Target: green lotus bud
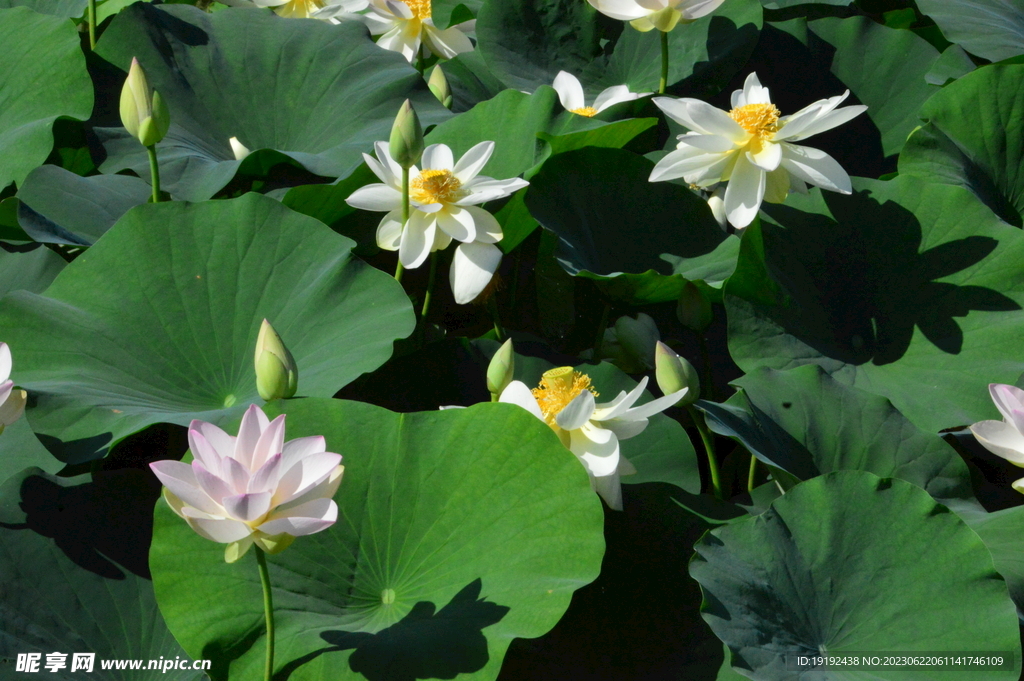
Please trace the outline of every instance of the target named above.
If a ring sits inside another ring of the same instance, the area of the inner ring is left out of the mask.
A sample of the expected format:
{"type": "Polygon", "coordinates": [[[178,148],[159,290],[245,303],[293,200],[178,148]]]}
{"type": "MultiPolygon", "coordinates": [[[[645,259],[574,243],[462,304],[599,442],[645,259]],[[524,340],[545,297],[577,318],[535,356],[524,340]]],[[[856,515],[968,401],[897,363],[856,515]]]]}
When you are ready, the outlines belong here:
{"type": "Polygon", "coordinates": [[[514,353],[512,341],[508,338],[491,359],[487,370],[486,379],[488,391],[494,396],[498,396],[513,381],[514,365],[514,353]]]}
{"type": "Polygon", "coordinates": [[[647,314],[639,313],[636,319],[627,316],[621,317],[615,322],[615,337],[622,350],[633,365],[640,367],[640,371],[655,368],[655,345],[660,339],[660,333],[653,319],[647,314]]]}
{"type": "Polygon", "coordinates": [[[419,120],[409,100],[406,99],[395,119],[392,129],[389,142],[389,152],[392,158],[403,168],[409,168],[416,164],[419,160],[424,148],[423,133],[419,120]]]}
{"type": "Polygon", "coordinates": [[[169,129],[170,115],[166,105],[159,94],[150,87],[144,71],[137,59],[133,58],[129,73],[121,92],[120,103],[120,114],[123,125],[129,133],[147,147],[154,145],[163,139],[169,129]]]}
{"type": "Polygon", "coordinates": [[[697,333],[701,333],[707,329],[713,318],[711,303],[698,287],[692,282],[687,282],[684,287],[680,296],[677,307],[677,317],[683,326],[697,333]]]}
{"type": "Polygon", "coordinates": [[[440,66],[436,64],[428,81],[428,87],[438,100],[447,108],[451,108],[453,99],[448,82],[440,66]]]}
{"type": "Polygon", "coordinates": [[[239,141],[237,137],[233,137],[229,139],[229,143],[235,158],[235,160],[240,161],[244,160],[251,152],[248,148],[239,141]]]}
{"type": "Polygon", "coordinates": [[[655,373],[656,381],[663,394],[668,395],[686,388],[687,392],[683,395],[677,404],[681,406],[689,406],[699,399],[700,393],[700,383],[697,371],[686,359],[677,354],[662,342],[658,341],[656,345],[655,356],[656,369],[655,373]]]}
{"type": "Polygon", "coordinates": [[[257,339],[255,353],[255,365],[257,388],[259,395],[266,401],[281,398],[289,398],[294,396],[297,390],[298,370],[293,357],[268,321],[264,319],[257,339]]]}

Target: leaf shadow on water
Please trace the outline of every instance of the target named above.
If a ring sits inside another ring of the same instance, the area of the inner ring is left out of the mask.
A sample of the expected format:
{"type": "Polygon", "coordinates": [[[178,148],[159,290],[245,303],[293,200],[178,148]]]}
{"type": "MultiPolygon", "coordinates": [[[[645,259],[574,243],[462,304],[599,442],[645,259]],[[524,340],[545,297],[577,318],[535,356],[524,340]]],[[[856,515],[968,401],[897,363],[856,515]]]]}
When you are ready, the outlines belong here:
{"type": "Polygon", "coordinates": [[[286,681],[297,668],[325,653],[353,650],[348,662],[350,668],[370,681],[414,681],[418,679],[453,679],[460,674],[478,671],[486,665],[489,659],[487,640],[481,630],[499,622],[511,608],[481,599],[482,580],[478,578],[459,591],[446,606],[437,611],[435,604],[427,601],[418,601],[403,619],[377,633],[332,630],[321,632],[320,637],[330,645],[291,662],[274,675],[274,681],[286,681]]]}
{"type": "Polygon", "coordinates": [[[1022,309],[1014,300],[990,288],[936,281],[978,265],[995,250],[999,242],[991,237],[975,235],[949,241],[920,252],[923,228],[913,213],[893,201],[878,202],[866,189],[849,196],[827,193],[824,197],[832,214],[842,216],[842,220],[781,205],[765,206],[765,211],[782,227],[763,222],[764,265],[778,289],[773,306],[759,310],[785,331],[826,356],[852,365],[896,363],[908,350],[916,327],[938,349],[952,355],[961,353],[965,336],[956,319],[974,311],[1010,311],[1022,309]]]}
{"type": "Polygon", "coordinates": [[[140,470],[117,470],[97,473],[91,482],[76,484],[72,481],[39,474],[29,474],[19,481],[12,479],[10,484],[18,484],[21,501],[9,503],[4,509],[0,529],[30,531],[53,540],[56,546],[76,565],[107,579],[122,580],[126,578],[125,570],[145,579],[152,579],[148,564],[148,555],[152,534],[153,508],[159,493],[159,486],[154,477],[140,470]]]}

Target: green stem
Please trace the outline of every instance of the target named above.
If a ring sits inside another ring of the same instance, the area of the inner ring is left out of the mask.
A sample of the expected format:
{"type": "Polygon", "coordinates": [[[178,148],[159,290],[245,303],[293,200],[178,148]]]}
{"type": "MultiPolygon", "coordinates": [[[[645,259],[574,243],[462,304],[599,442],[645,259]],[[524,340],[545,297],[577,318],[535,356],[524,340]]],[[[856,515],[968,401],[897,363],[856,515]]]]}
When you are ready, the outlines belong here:
{"type": "Polygon", "coordinates": [[[661,74],[658,93],[663,95],[666,91],[668,76],[669,57],[668,42],[668,33],[659,30],[661,42],[661,74]]]}
{"type": "Polygon", "coordinates": [[[404,268],[402,264],[399,259],[399,261],[396,266],[394,274],[394,279],[400,283],[402,279],[403,271],[404,273],[404,268]]]}
{"type": "Polygon", "coordinates": [[[723,499],[722,493],[719,470],[714,448],[713,439],[702,414],[691,405],[687,409],[701,437],[707,456],[711,480],[712,489],[716,498],[723,499]]]}
{"type": "Polygon", "coordinates": [[[757,459],[752,452],[751,457],[748,474],[747,487],[748,492],[752,492],[755,486],[755,482],[757,462],[757,459]]]}
{"type": "Polygon", "coordinates": [[[87,18],[90,47],[91,50],[95,51],[96,43],[96,0],[88,0],[88,14],[87,18]]]}
{"type": "Polygon", "coordinates": [[[148,155],[151,173],[152,195],[152,202],[156,203],[160,201],[160,179],[159,170],[155,146],[155,144],[146,147],[148,155]]]}
{"type": "Polygon", "coordinates": [[[275,635],[272,594],[268,569],[264,552],[259,546],[254,546],[263,591],[267,641],[264,681],[271,681],[274,667],[274,655],[275,635]]]}
{"type": "Polygon", "coordinates": [[[430,264],[428,281],[421,313],[421,318],[425,322],[429,309],[436,272],[437,251],[430,253],[430,264]]]}
{"type": "Polygon", "coordinates": [[[416,68],[422,78],[424,76],[425,68],[424,64],[425,60],[423,54],[423,47],[421,46],[417,52],[417,57],[416,68]]]}
{"type": "Polygon", "coordinates": [[[610,313],[610,303],[605,303],[600,321],[596,331],[593,349],[593,359],[595,362],[600,361],[601,348],[603,344],[604,333],[607,326],[610,313]]]}
{"type": "MultiPolygon", "coordinates": [[[[402,229],[404,230],[408,224],[410,213],[409,188],[409,168],[403,168],[402,173],[402,229]]],[[[399,257],[399,261],[396,266],[394,277],[396,281],[401,282],[404,267],[399,257]]]]}
{"type": "Polygon", "coordinates": [[[504,342],[505,336],[501,325],[496,303],[493,295],[487,299],[486,306],[488,311],[492,317],[493,325],[498,342],[504,342]]]}

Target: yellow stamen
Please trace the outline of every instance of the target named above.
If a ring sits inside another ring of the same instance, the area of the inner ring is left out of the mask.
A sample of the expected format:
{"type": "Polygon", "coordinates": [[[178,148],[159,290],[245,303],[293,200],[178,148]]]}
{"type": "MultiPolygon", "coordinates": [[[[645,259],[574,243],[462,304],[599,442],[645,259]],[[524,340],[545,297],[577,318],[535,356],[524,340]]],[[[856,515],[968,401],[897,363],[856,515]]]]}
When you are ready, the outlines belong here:
{"type": "Polygon", "coordinates": [[[452,203],[466,196],[459,179],[449,170],[440,170],[428,169],[420,172],[410,183],[410,197],[422,204],[452,203]]]}
{"type": "Polygon", "coordinates": [[[430,18],[432,10],[431,5],[431,0],[403,0],[410,9],[416,19],[422,20],[430,18]]]}
{"type": "Polygon", "coordinates": [[[537,401],[546,422],[553,427],[557,426],[555,417],[576,397],[585,390],[591,392],[596,398],[599,394],[591,385],[591,379],[587,375],[580,372],[574,371],[572,367],[559,367],[545,372],[542,376],[539,387],[532,390],[532,394],[537,401]]]}
{"type": "Polygon", "coordinates": [[[745,130],[761,140],[770,140],[779,129],[778,122],[780,111],[772,104],[750,104],[738,107],[729,111],[729,116],[734,120],[745,130]]]}
{"type": "Polygon", "coordinates": [[[579,115],[587,117],[593,117],[598,113],[597,109],[591,106],[585,106],[580,108],[570,109],[570,112],[579,115]]]}

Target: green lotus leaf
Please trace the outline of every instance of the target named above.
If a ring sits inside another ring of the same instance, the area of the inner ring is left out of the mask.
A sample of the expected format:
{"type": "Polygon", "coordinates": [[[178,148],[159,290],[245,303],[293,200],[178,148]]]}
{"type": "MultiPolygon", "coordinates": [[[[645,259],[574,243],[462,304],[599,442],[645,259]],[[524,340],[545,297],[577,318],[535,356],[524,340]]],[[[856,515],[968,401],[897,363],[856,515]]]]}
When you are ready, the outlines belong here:
{"type": "Polygon", "coordinates": [[[1019,340],[1024,330],[1024,278],[1015,274],[1024,255],[1024,235],[999,220],[966,190],[902,176],[888,182],[855,178],[852,196],[814,190],[805,197],[790,196],[786,205],[767,205],[768,220],[744,234],[737,270],[725,286],[730,355],[747,374],[761,367],[784,369],[816,363],[837,380],[885,397],[917,427],[932,432],[997,416],[985,387],[989,382],[1013,383],[1021,373],[1019,340]]]}
{"type": "Polygon", "coordinates": [[[0,9],[6,9],[16,7],[26,7],[40,13],[58,17],[64,19],[82,17],[86,8],[88,0],[0,0],[0,9]]]}
{"type": "Polygon", "coordinates": [[[839,470],[861,470],[910,482],[926,490],[937,500],[956,509],[982,510],[973,497],[969,471],[957,452],[938,435],[920,430],[905,418],[887,399],[838,382],[816,365],[806,365],[786,371],[761,368],[732,382],[739,390],[727,403],[732,409],[706,402],[697,405],[708,413],[709,426],[719,433],[734,436],[763,461],[804,479],[839,470]]]}
{"type": "Polygon", "coordinates": [[[0,301],[0,325],[18,363],[18,381],[38,399],[26,415],[40,438],[60,459],[73,463],[96,458],[123,437],[159,421],[186,425],[194,418],[220,423],[236,418],[250,403],[258,401],[252,353],[262,319],[269,319],[293,355],[299,368],[299,396],[329,396],[358,376],[379,366],[391,355],[393,340],[409,335],[415,324],[408,298],[392,278],[352,257],[352,241],[268,198],[251,193],[237,199],[187,205],[183,203],[146,204],[129,211],[107,234],[63,271],[43,295],[15,291],[0,301]]]}
{"type": "Polygon", "coordinates": [[[709,284],[719,286],[733,271],[739,240],[723,233],[704,200],[688,189],[668,182],[648,182],[653,163],[626,150],[587,148],[555,156],[546,162],[527,188],[525,203],[539,223],[559,237],[556,259],[569,274],[599,280],[609,294],[636,304],[675,300],[688,280],[707,278],[709,284]]]}
{"type": "Polygon", "coordinates": [[[942,89],[924,104],[919,114],[927,123],[910,137],[899,160],[899,173],[920,177],[930,181],[964,187],[973,193],[1003,220],[1019,227],[1024,223],[1024,65],[989,65],[966,75],[942,89]]]}
{"type": "MultiPolygon", "coordinates": [[[[371,405],[340,400],[308,399],[268,404],[270,416],[286,411],[287,438],[324,435],[328,450],[343,454],[346,471],[336,498],[339,522],[321,533],[299,538],[284,552],[268,557],[275,604],[277,673],[294,680],[438,678],[495,679],[512,638],[540,636],[554,626],[568,606],[574,590],[597,578],[604,549],[603,516],[599,499],[591,492],[585,471],[545,425],[517,406],[486,404],[468,408],[399,415],[371,405]]],[[[250,556],[234,564],[224,563],[224,546],[200,538],[162,502],[157,509],[150,560],[160,610],[187,651],[214,660],[213,678],[247,678],[261,674],[265,646],[261,589],[255,562],[250,556]]]]}
{"type": "Polygon", "coordinates": [[[32,171],[19,189],[19,224],[37,242],[90,246],[131,208],[147,202],[151,195],[151,187],[139,178],[121,175],[102,175],[83,177],[53,165],[44,165],[32,171]]]}
{"type": "Polygon", "coordinates": [[[864,17],[852,17],[845,19],[828,18],[810,22],[808,28],[835,48],[830,69],[868,109],[863,115],[870,117],[881,133],[883,154],[890,155],[899,153],[909,135],[919,123],[918,112],[921,106],[937,89],[924,79],[940,55],[927,41],[910,31],[889,28],[864,17]]]}
{"type": "MultiPolygon", "coordinates": [[[[660,40],[656,31],[641,33],[620,22],[604,17],[588,4],[571,0],[491,0],[481,8],[477,24],[480,50],[489,69],[512,88],[531,90],[541,85],[550,85],[559,71],[564,70],[579,78],[591,98],[609,86],[626,84],[635,92],[658,90],[661,64],[660,40]]],[[[668,82],[693,93],[708,96],[720,90],[743,65],[753,50],[762,22],[762,8],[756,0],[730,0],[714,13],[669,33],[670,66],[668,82]]]]}
{"type": "Polygon", "coordinates": [[[1024,54],[1024,7],[1012,0],[918,0],[917,4],[921,12],[932,18],[947,39],[958,44],[971,53],[992,61],[997,61],[1024,54]]]}
{"type": "MultiPolygon", "coordinates": [[[[661,413],[650,417],[650,425],[640,434],[620,442],[621,453],[637,468],[637,474],[621,477],[622,484],[639,484],[649,482],[665,482],[670,483],[692,494],[698,494],[702,488],[696,452],[685,431],[677,421],[661,413]]],[[[630,392],[638,383],[612,364],[603,361],[599,364],[582,364],[574,368],[591,378],[593,387],[599,392],[599,403],[610,401],[621,391],[630,392]]],[[[542,373],[556,366],[546,360],[515,353],[514,378],[532,388],[539,385],[542,373]]],[[[478,340],[473,342],[489,360],[501,344],[490,340],[478,340]]],[[[636,404],[642,404],[654,400],[651,390],[646,390],[636,404]]]]}
{"type": "Polygon", "coordinates": [[[933,85],[944,86],[976,69],[976,65],[967,53],[960,46],[953,44],[944,50],[925,76],[925,80],[933,85]]]}
{"type": "Polygon", "coordinates": [[[436,27],[442,29],[446,28],[453,24],[468,20],[476,15],[483,4],[483,0],[431,0],[431,19],[436,27]]]}
{"type": "Polygon", "coordinates": [[[996,570],[1005,578],[1010,594],[1020,611],[1024,611],[1024,507],[1018,506],[991,513],[963,515],[964,519],[973,530],[982,538],[992,555],[996,570]]]}
{"type": "Polygon", "coordinates": [[[0,191],[12,182],[20,184],[31,170],[45,161],[53,145],[52,127],[57,117],[64,116],[85,120],[90,116],[93,105],[93,92],[77,33],[72,23],[62,18],[37,13],[26,7],[0,8],[0,43],[5,47],[0,53],[0,154],[0,191]]]}
{"type": "MultiPolygon", "coordinates": [[[[357,21],[340,24],[284,19],[268,11],[227,11],[208,14],[190,6],[137,3],[120,12],[103,35],[96,51],[106,59],[126,71],[133,57],[139,58],[150,82],[168,104],[172,123],[166,139],[157,145],[162,188],[176,198],[194,201],[209,199],[246,166],[235,159],[228,140],[234,136],[250,150],[276,150],[245,159],[256,166],[284,160],[323,177],[345,177],[362,162],[361,153],[371,151],[374,140],[388,140],[392,122],[403,100],[410,97],[424,125],[436,123],[449,116],[416,72],[399,54],[378,48],[357,21]]],[[[128,168],[143,178],[150,178],[146,150],[121,128],[100,130],[108,156],[101,168],[106,174],[128,168]]]]}
{"type": "Polygon", "coordinates": [[[909,681],[922,678],[921,668],[855,670],[834,666],[827,671],[798,666],[797,656],[853,654],[990,652],[1005,657],[1003,668],[971,669],[971,679],[1015,681],[1021,672],[1019,631],[1014,605],[983,541],[959,518],[914,485],[897,479],[883,479],[864,471],[841,471],[803,482],[775,501],[766,513],[711,530],[696,545],[689,572],[701,585],[705,597],[701,609],[705,620],[731,650],[733,666],[745,676],[772,681],[801,677],[848,681],[884,678],[888,681],[909,681]]]}
{"type": "Polygon", "coordinates": [[[58,478],[32,467],[0,484],[0,568],[4,576],[4,594],[0,602],[0,616],[5,624],[0,635],[0,677],[13,678],[33,675],[14,671],[18,653],[41,653],[38,671],[47,678],[68,681],[95,678],[123,681],[163,678],[179,681],[199,681],[207,677],[202,671],[187,670],[147,671],[148,660],[178,660],[192,666],[185,653],[169,632],[158,609],[147,565],[148,534],[152,523],[152,507],[158,493],[151,476],[136,470],[119,470],[72,478],[58,478]],[[74,653],[95,653],[93,672],[71,671],[74,653]],[[104,661],[141,660],[141,671],[104,669],[104,661]],[[45,669],[48,653],[66,653],[65,668],[53,671],[45,669]]]}
{"type": "Polygon", "coordinates": [[[9,250],[0,247],[0,297],[14,290],[24,290],[34,293],[40,293],[45,290],[66,265],[66,261],[50,249],[39,245],[31,245],[16,247],[9,250]]]}

